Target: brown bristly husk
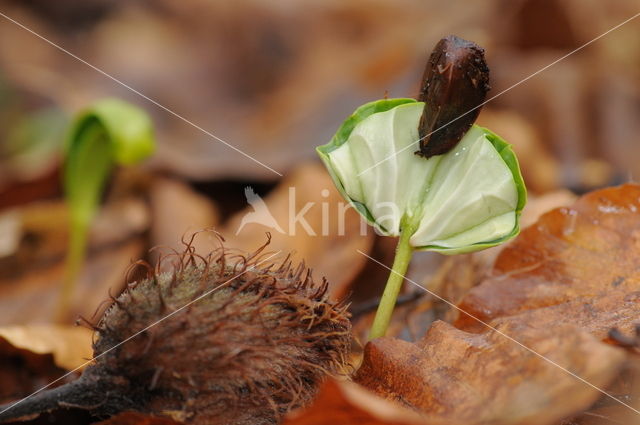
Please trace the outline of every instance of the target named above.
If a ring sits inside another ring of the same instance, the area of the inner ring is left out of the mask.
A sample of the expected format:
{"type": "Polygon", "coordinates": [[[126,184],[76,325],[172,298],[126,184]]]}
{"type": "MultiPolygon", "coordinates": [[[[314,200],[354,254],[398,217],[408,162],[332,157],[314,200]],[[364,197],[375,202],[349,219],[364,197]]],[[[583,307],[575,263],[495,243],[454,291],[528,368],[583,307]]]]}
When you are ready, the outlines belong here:
{"type": "MultiPolygon", "coordinates": [[[[226,249],[220,236],[220,247],[205,257],[198,255],[193,248],[193,236],[184,242],[185,250],[162,257],[154,268],[145,263],[136,263],[147,269],[147,278],[132,284],[113,302],[95,327],[96,335],[94,346],[95,363],[86,369],[73,391],[83,394],[84,400],[60,399],[66,403],[89,409],[96,415],[111,415],[126,409],[164,415],[192,424],[274,424],[285,413],[308,402],[314,395],[317,385],[325,376],[345,372],[351,339],[346,303],[329,301],[326,281],[316,284],[304,263],[294,267],[289,256],[278,266],[269,260],[269,254],[264,252],[268,243],[249,255],[226,249]],[[161,272],[167,261],[172,261],[172,272],[161,272]],[[90,392],[98,393],[100,397],[87,397],[90,392]]],[[[64,405],[60,402],[43,410],[64,405]]]]}

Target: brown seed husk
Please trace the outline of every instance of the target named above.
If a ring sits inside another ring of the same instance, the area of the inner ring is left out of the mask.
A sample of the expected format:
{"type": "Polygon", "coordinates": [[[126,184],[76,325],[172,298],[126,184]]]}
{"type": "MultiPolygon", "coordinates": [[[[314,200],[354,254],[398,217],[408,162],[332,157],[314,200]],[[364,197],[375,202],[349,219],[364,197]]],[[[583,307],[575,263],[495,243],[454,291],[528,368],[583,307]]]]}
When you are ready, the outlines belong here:
{"type": "Polygon", "coordinates": [[[260,250],[250,255],[238,255],[221,248],[205,258],[198,256],[187,242],[185,253],[172,255],[177,262],[172,273],[159,273],[161,265],[149,270],[149,276],[131,287],[117,298],[101,319],[94,345],[95,364],[87,369],[75,387],[75,395],[57,397],[65,403],[89,409],[97,415],[111,415],[126,410],[165,415],[190,424],[274,424],[285,413],[304,404],[312,398],[320,381],[327,375],[343,372],[351,340],[347,306],[328,300],[326,282],[315,284],[308,269],[302,265],[294,269],[288,259],[280,266],[262,266],[265,256],[260,250]],[[91,397],[92,392],[100,397],[91,397]]]}
{"type": "Polygon", "coordinates": [[[484,49],[472,42],[451,35],[440,40],[433,50],[425,69],[418,99],[426,104],[419,124],[420,150],[416,153],[427,158],[446,153],[453,149],[471,127],[478,116],[481,107],[489,90],[489,69],[484,57],[484,49]]]}

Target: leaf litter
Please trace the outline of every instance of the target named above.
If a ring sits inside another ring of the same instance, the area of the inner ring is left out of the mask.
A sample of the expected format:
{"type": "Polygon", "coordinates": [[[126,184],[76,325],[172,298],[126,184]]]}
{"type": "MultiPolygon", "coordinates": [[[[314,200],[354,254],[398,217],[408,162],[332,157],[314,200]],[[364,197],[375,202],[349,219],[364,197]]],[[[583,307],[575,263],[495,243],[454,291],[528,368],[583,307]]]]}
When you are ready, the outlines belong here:
{"type": "MultiPolygon", "coordinates": [[[[638,420],[633,408],[638,402],[636,356],[628,356],[610,336],[611,329],[630,340],[640,319],[637,258],[640,245],[640,185],[628,184],[593,192],[579,198],[573,206],[557,208],[547,213],[502,250],[488,276],[462,299],[459,308],[470,314],[459,313],[453,325],[437,320],[422,339],[414,343],[388,337],[377,339],[367,344],[361,366],[353,378],[356,382],[385,399],[395,401],[423,415],[424,423],[505,424],[555,424],[565,419],[570,424],[593,423],[594,418],[607,421],[622,417],[629,423],[638,420]],[[490,329],[469,315],[476,316],[494,329],[490,329]]],[[[321,395],[312,409],[323,409],[328,419],[335,408],[341,413],[345,408],[321,395]]],[[[331,423],[329,419],[310,423],[331,423]]]]}
{"type": "MultiPolygon", "coordinates": [[[[633,266],[634,250],[638,249],[640,186],[625,185],[591,193],[580,198],[572,207],[558,208],[544,215],[501,251],[489,275],[463,297],[460,306],[505,334],[599,388],[614,388],[628,396],[623,399],[633,403],[634,386],[620,381],[619,372],[629,373],[628,355],[609,338],[609,332],[614,326],[623,335],[632,335],[637,318],[638,273],[633,266]]],[[[452,325],[436,320],[424,337],[413,343],[393,338],[378,339],[366,346],[361,368],[353,378],[361,386],[352,391],[362,394],[357,403],[342,389],[347,383],[327,383],[308,409],[288,419],[287,425],[335,423],[333,418],[344,417],[344,423],[399,424],[425,423],[436,424],[553,424],[577,414],[571,425],[596,416],[614,417],[609,411],[620,406],[590,386],[501,335],[460,314],[452,325]],[[374,395],[405,405],[391,404],[387,416],[376,413],[380,402],[374,395]]],[[[282,195],[266,197],[266,203],[281,202],[282,195]]],[[[156,419],[125,414],[141,423],[156,419]]]]}

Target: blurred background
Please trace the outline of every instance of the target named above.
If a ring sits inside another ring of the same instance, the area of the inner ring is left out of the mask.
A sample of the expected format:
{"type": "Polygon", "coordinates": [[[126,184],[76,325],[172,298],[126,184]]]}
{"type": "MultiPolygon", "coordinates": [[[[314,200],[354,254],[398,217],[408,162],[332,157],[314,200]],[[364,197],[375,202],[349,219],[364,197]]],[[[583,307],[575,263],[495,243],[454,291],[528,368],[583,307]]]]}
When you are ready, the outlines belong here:
{"type": "MultiPolygon", "coordinates": [[[[159,256],[149,248],[162,245],[180,249],[182,235],[205,228],[217,228],[232,246],[251,251],[265,242],[265,227],[252,223],[236,232],[248,208],[243,190],[249,185],[262,197],[277,220],[313,202],[305,218],[317,229],[324,225],[322,204],[331,211],[326,234],[312,236],[302,230],[293,235],[274,233],[270,249],[295,252],[296,260],[304,259],[318,277],[327,276],[334,297],[350,296],[356,332],[364,336],[388,273],[356,252],[360,250],[390,265],[396,241],[371,234],[361,235],[359,217],[349,213],[341,235],[335,209],[341,200],[313,148],[328,141],[345,118],[362,103],[385,97],[415,97],[427,56],[439,39],[452,33],[485,47],[494,97],[639,12],[638,0],[312,0],[302,1],[232,0],[0,0],[0,165],[0,326],[53,323],[68,241],[68,217],[61,184],[61,164],[65,135],[74,115],[102,97],[119,97],[139,106],[153,117],[158,145],[156,154],[139,166],[119,169],[113,174],[90,233],[89,250],[72,306],[61,322],[69,325],[80,315],[94,321],[107,304],[103,301],[142,275],[132,263],[141,258],[153,263],[159,256]],[[209,132],[270,167],[262,167],[204,132],[209,132]],[[179,115],[183,120],[116,82],[104,72],[179,115]],[[298,189],[292,205],[290,187],[298,189]],[[65,53],[38,36],[77,56],[65,53]],[[40,36],[10,21],[15,20],[40,36]]],[[[570,204],[578,193],[637,179],[640,175],[640,19],[635,19],[501,95],[485,106],[478,121],[514,145],[532,198],[522,220],[526,226],[551,207],[570,204]]],[[[484,276],[498,248],[475,254],[447,258],[423,252],[413,260],[409,276],[455,303],[484,276]]],[[[1,347],[0,357],[0,401],[15,398],[67,370],[1,347]]],[[[436,318],[451,319],[451,310],[432,298],[405,288],[390,334],[415,341],[436,318]]],[[[203,233],[194,243],[200,252],[210,249],[216,237],[203,233]]]]}
{"type": "MultiPolygon", "coordinates": [[[[145,109],[153,117],[158,141],[157,154],[140,166],[117,171],[111,180],[102,207],[91,231],[90,251],[69,323],[79,313],[90,317],[110,289],[116,295],[137,272],[124,273],[135,258],[155,259],[147,250],[157,245],[177,246],[183,233],[213,226],[222,231],[232,245],[253,250],[265,240],[264,230],[255,224],[235,233],[246,206],[244,187],[250,184],[276,212],[287,213],[287,187],[301,188],[296,203],[340,201],[316,157],[314,146],[326,143],[343,120],[360,104],[384,97],[415,97],[427,56],[440,38],[452,33],[484,46],[491,71],[492,97],[639,12],[637,0],[397,0],[309,1],[111,0],[0,0],[0,27],[0,324],[50,321],[62,273],[67,236],[67,213],[62,197],[60,169],[65,134],[73,115],[102,97],[121,97],[145,109]],[[12,19],[190,121],[182,120],[7,19],[12,19]],[[283,178],[194,127],[201,127],[277,171],[283,178]]],[[[550,194],[550,206],[569,202],[574,193],[632,180],[640,175],[640,20],[634,20],[489,102],[478,120],[514,145],[533,198],[550,194]]],[[[372,270],[354,250],[361,249],[388,263],[395,243],[371,235],[359,237],[357,217],[350,215],[346,237],[331,232],[317,237],[274,235],[273,248],[294,251],[330,280],[334,294],[365,300],[378,294],[386,273],[372,270]]],[[[420,281],[432,280],[443,258],[425,253],[410,271],[420,281]]],[[[307,220],[321,219],[312,210],[307,220]]],[[[205,250],[210,238],[204,237],[201,248],[205,250]]]]}

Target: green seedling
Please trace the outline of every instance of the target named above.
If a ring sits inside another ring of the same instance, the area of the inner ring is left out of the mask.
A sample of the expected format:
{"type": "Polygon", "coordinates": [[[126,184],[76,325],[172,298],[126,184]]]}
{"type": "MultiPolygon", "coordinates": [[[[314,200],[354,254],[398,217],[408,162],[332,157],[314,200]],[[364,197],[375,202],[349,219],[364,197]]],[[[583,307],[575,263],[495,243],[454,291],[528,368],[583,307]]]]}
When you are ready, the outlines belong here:
{"type": "Polygon", "coordinates": [[[78,275],[85,258],[89,227],[98,207],[107,179],[115,165],[131,165],[139,162],[153,153],[155,146],[152,122],[146,113],[133,105],[117,99],[103,99],[79,114],[71,126],[65,148],[64,179],[63,184],[70,215],[70,239],[66,262],[65,276],[59,304],[59,316],[61,317],[68,311],[78,275]]]}
{"type": "MultiPolygon", "coordinates": [[[[449,37],[437,46],[427,66],[432,72],[425,72],[423,87],[431,88],[420,98],[435,105],[410,99],[384,99],[365,104],[356,110],[342,125],[328,144],[318,147],[317,151],[343,197],[382,235],[400,237],[391,272],[377,311],[370,334],[371,339],[385,335],[413,250],[435,251],[447,255],[477,251],[503,243],[519,234],[519,217],[526,200],[526,191],[517,160],[509,144],[487,129],[473,125],[468,118],[448,125],[459,127],[448,131],[449,136],[437,144],[438,153],[429,152],[430,145],[424,143],[423,124],[441,120],[423,114],[446,114],[451,116],[464,114],[470,103],[458,100],[455,93],[466,97],[473,83],[462,87],[460,80],[474,73],[459,73],[462,77],[446,73],[479,62],[469,60],[464,54],[452,55],[448,49],[459,48],[463,40],[449,37]],[[439,59],[458,57],[460,61],[450,66],[439,64],[439,59]],[[452,112],[452,101],[457,113],[452,112]]],[[[476,105],[481,105],[487,87],[477,86],[476,105]]],[[[488,70],[482,56],[482,69],[488,82],[488,70]]],[[[479,47],[473,45],[473,54],[477,56],[479,47]]]]}

